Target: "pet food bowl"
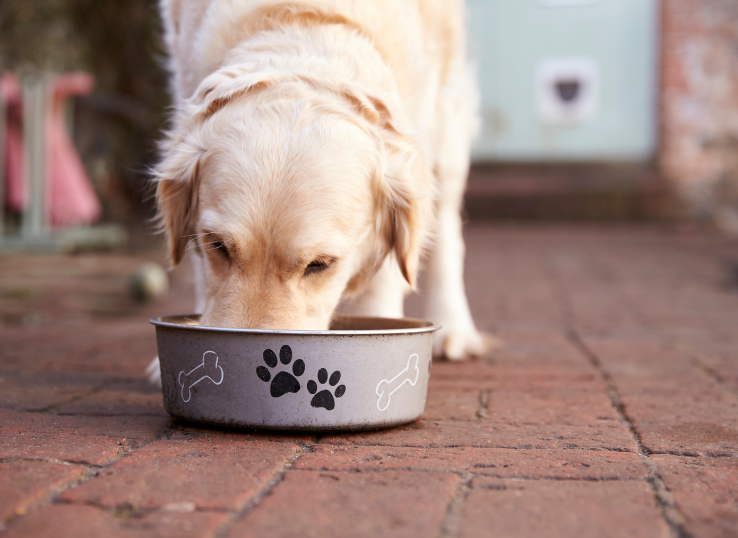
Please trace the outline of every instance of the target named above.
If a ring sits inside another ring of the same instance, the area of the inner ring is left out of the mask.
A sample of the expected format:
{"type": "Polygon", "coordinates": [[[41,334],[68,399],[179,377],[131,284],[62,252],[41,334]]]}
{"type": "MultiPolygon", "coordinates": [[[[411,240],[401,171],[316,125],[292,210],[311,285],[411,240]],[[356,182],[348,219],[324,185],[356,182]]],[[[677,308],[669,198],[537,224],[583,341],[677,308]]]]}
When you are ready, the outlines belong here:
{"type": "Polygon", "coordinates": [[[156,328],[165,409],[173,416],[197,422],[223,426],[291,430],[360,430],[384,428],[415,421],[424,411],[431,363],[433,332],[441,327],[423,320],[355,317],[341,317],[326,331],[260,330],[221,328],[200,326],[198,316],[153,317],[150,321],[156,328]]]}

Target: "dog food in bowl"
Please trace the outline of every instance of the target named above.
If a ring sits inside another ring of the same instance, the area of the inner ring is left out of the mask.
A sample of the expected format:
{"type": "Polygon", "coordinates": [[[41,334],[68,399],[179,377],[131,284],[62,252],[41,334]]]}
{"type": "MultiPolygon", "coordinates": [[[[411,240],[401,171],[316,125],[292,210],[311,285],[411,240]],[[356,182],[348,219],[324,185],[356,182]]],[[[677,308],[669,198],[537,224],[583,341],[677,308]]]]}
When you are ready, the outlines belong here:
{"type": "Polygon", "coordinates": [[[433,332],[441,327],[423,320],[351,317],[339,317],[329,331],[295,331],[234,329],[199,326],[199,316],[173,316],[150,319],[156,330],[165,408],[171,415],[192,421],[222,426],[292,430],[358,430],[383,428],[415,421],[422,413],[425,406],[431,360],[433,332]]]}

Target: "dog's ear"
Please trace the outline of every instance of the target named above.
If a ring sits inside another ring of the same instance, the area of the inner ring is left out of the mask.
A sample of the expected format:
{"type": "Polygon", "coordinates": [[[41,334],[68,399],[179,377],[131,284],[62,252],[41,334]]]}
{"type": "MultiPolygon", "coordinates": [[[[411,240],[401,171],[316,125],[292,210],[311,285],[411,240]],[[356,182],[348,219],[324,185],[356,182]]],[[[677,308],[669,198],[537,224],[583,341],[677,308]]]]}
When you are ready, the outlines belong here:
{"type": "Polygon", "coordinates": [[[378,199],[382,205],[379,209],[379,213],[388,250],[394,254],[403,275],[411,287],[415,288],[422,252],[427,240],[433,204],[433,186],[431,173],[414,143],[400,134],[383,131],[382,136],[382,143],[384,150],[383,164],[378,181],[379,194],[378,199]]]}
{"type": "Polygon", "coordinates": [[[211,74],[202,81],[188,103],[186,115],[202,122],[231,102],[246,94],[259,91],[285,78],[284,74],[277,72],[250,72],[251,65],[242,64],[232,66],[226,66],[211,74]]]}
{"type": "Polygon", "coordinates": [[[158,210],[158,222],[167,239],[169,259],[172,266],[176,266],[182,259],[188,242],[194,232],[194,221],[197,208],[197,194],[199,183],[199,171],[203,150],[186,141],[173,140],[167,143],[168,150],[164,159],[158,167],[155,173],[157,184],[156,195],[158,210]]]}
{"type": "Polygon", "coordinates": [[[197,142],[200,131],[207,119],[231,101],[250,91],[266,86],[275,75],[253,75],[243,66],[224,67],[210,75],[202,82],[193,96],[184,102],[174,120],[174,126],[162,144],[164,158],[155,171],[157,183],[156,196],[158,208],[158,221],[167,238],[169,257],[172,266],[176,266],[181,260],[194,231],[194,222],[197,209],[197,195],[199,184],[198,174],[206,149],[197,142]]]}
{"type": "Polygon", "coordinates": [[[404,126],[405,122],[398,105],[399,97],[389,93],[382,95],[371,95],[361,89],[343,87],[343,94],[362,118],[369,124],[377,140],[379,159],[375,180],[375,199],[378,203],[376,213],[378,217],[377,228],[383,234],[385,242],[385,254],[393,253],[404,277],[413,289],[416,285],[417,275],[423,250],[427,242],[434,202],[434,186],[432,172],[421,152],[418,144],[404,126]]]}

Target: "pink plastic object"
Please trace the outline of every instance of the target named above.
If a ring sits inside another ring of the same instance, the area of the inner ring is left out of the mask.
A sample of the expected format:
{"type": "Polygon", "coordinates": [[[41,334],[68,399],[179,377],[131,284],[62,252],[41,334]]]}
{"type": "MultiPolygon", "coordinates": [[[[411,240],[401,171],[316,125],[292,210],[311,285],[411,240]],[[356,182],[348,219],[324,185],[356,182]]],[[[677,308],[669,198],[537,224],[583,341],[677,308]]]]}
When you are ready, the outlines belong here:
{"type": "MultiPolygon", "coordinates": [[[[50,184],[47,210],[50,214],[50,221],[53,226],[92,223],[101,216],[101,207],[76,149],[65,126],[64,105],[71,96],[87,94],[93,90],[94,78],[86,73],[76,72],[54,76],[49,81],[50,105],[45,121],[48,173],[50,184]]],[[[0,80],[0,90],[8,106],[6,152],[7,205],[16,212],[24,210],[28,202],[28,195],[23,174],[23,148],[21,90],[15,75],[5,73],[0,80]]]]}

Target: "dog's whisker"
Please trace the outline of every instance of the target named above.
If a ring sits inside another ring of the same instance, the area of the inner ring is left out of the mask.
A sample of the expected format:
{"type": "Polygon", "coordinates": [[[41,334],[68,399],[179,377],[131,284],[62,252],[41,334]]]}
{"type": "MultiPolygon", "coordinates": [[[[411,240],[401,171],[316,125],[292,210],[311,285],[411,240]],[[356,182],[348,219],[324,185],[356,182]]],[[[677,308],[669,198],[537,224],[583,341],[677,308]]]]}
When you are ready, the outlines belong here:
{"type": "MultiPolygon", "coordinates": [[[[194,248],[197,248],[198,244],[196,243],[198,239],[203,237],[207,235],[218,234],[218,232],[203,232],[205,233],[184,235],[183,234],[182,238],[191,237],[185,245],[185,250],[190,250],[194,248]],[[191,244],[195,241],[195,245],[191,244]]],[[[221,241],[224,245],[228,245],[232,240],[226,241],[221,241]]],[[[212,244],[219,241],[212,241],[214,242],[204,243],[202,245],[212,244]]]]}
{"type": "MultiPolygon", "coordinates": [[[[206,243],[201,244],[198,246],[202,247],[218,243],[223,246],[228,246],[232,244],[233,244],[233,240],[229,240],[225,241],[214,241],[206,243]]],[[[215,250],[221,247],[220,246],[207,249],[203,249],[203,251],[211,250],[215,250]]],[[[198,245],[191,247],[186,247],[185,250],[189,250],[193,248],[196,248],[198,245]]]]}
{"type": "Polygon", "coordinates": [[[203,247],[204,246],[213,244],[215,242],[211,242],[207,243],[202,243],[204,244],[195,243],[194,245],[190,245],[189,243],[186,245],[185,250],[190,250],[195,249],[199,247],[203,247]]]}
{"type": "Polygon", "coordinates": [[[203,249],[203,253],[204,252],[212,250],[216,250],[220,248],[221,247],[215,247],[213,248],[203,249]]]}
{"type": "Polygon", "coordinates": [[[231,240],[224,241],[222,240],[216,240],[214,241],[203,243],[199,244],[202,246],[218,243],[220,243],[224,245],[228,245],[234,242],[231,240]]]}
{"type": "Polygon", "coordinates": [[[204,233],[182,235],[181,237],[184,238],[191,237],[196,239],[197,238],[202,237],[206,235],[218,234],[221,232],[202,232],[204,233]]]}
{"type": "Polygon", "coordinates": [[[185,250],[190,250],[199,246],[203,247],[206,245],[213,245],[216,243],[222,243],[220,244],[224,245],[228,244],[224,241],[211,241],[208,243],[199,243],[192,246],[191,245],[190,247],[188,242],[186,247],[185,245],[185,250]]]}
{"type": "Polygon", "coordinates": [[[187,242],[185,246],[185,250],[193,248],[196,248],[198,244],[197,241],[198,238],[193,238],[187,242]],[[196,244],[192,245],[193,241],[196,244]]]}

